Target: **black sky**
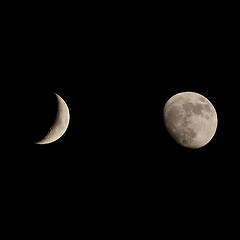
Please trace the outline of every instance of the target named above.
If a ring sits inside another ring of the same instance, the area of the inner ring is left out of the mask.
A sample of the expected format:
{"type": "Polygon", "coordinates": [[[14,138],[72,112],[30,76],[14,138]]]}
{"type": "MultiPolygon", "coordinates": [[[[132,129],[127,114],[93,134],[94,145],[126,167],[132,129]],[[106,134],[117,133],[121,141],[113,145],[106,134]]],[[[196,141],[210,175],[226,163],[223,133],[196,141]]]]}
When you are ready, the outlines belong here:
{"type": "Polygon", "coordinates": [[[119,208],[129,200],[134,210],[142,198],[156,210],[158,201],[175,212],[183,213],[181,209],[195,209],[196,213],[210,209],[219,215],[218,210],[222,202],[218,200],[227,195],[233,198],[237,177],[237,146],[235,133],[238,125],[236,112],[237,94],[237,67],[235,59],[236,45],[236,33],[233,25],[234,19],[227,22],[223,15],[209,12],[204,15],[192,13],[188,15],[151,14],[134,11],[135,14],[111,12],[106,13],[95,11],[99,14],[88,11],[84,14],[74,14],[66,18],[62,15],[43,20],[27,21],[23,24],[15,23],[7,60],[6,91],[12,92],[9,117],[10,131],[17,133],[14,144],[9,137],[7,144],[12,148],[8,153],[9,159],[6,163],[6,169],[18,178],[19,184],[15,183],[16,189],[23,185],[26,193],[47,195],[56,202],[60,198],[66,199],[66,195],[75,205],[77,200],[97,212],[100,205],[108,209],[113,202],[121,201],[119,208]],[[218,114],[218,126],[216,134],[210,143],[203,148],[194,150],[178,146],[167,133],[163,123],[162,113],[164,105],[171,96],[184,91],[192,91],[202,94],[212,102],[218,114]],[[67,102],[70,112],[70,122],[68,130],[60,140],[48,145],[37,145],[33,143],[46,129],[54,117],[55,107],[52,92],[59,94],[67,102]]]}

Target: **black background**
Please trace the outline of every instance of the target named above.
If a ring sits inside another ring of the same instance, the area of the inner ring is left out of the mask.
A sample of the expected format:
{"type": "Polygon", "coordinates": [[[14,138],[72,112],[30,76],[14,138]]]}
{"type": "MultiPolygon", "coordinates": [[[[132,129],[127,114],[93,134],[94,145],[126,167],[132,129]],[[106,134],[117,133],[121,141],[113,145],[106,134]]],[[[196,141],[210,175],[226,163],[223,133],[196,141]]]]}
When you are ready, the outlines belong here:
{"type": "Polygon", "coordinates": [[[164,8],[140,9],[136,6],[104,8],[80,6],[73,14],[73,9],[59,11],[54,8],[34,18],[34,10],[27,16],[21,16],[21,21],[13,20],[5,38],[6,55],[3,68],[6,72],[5,79],[4,92],[9,92],[7,115],[7,154],[2,164],[7,188],[14,197],[9,197],[17,207],[26,206],[34,211],[34,215],[49,216],[53,219],[59,219],[77,217],[86,227],[100,225],[103,220],[108,226],[110,219],[134,222],[146,220],[144,216],[163,226],[170,227],[175,223],[205,222],[204,229],[214,225],[227,224],[224,219],[230,219],[236,197],[236,188],[239,181],[238,172],[236,132],[238,127],[236,108],[237,101],[237,38],[234,15],[215,7],[202,10],[193,7],[191,11],[171,7],[166,13],[164,8]],[[163,123],[162,113],[164,105],[171,96],[184,91],[191,91],[200,93],[209,99],[215,107],[218,114],[218,129],[212,141],[203,148],[194,150],[181,147],[175,143],[167,133],[163,123]],[[70,123],[67,131],[58,141],[47,145],[35,145],[34,141],[40,140],[48,130],[55,116],[56,102],[53,92],[59,94],[66,102],[70,111],[70,123]]]}

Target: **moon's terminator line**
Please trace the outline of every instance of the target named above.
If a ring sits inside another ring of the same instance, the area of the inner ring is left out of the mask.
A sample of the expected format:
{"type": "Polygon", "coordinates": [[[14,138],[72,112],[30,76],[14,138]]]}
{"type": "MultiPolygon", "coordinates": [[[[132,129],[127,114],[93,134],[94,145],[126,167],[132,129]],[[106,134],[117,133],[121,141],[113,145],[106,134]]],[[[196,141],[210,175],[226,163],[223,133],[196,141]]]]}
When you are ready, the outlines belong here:
{"type": "Polygon", "coordinates": [[[174,140],[182,146],[190,148],[198,148],[202,147],[208,143],[212,138],[216,132],[217,124],[217,114],[215,109],[209,100],[203,96],[197,93],[193,92],[182,92],[171,97],[167,102],[164,107],[164,122],[167,130],[174,140]]]}

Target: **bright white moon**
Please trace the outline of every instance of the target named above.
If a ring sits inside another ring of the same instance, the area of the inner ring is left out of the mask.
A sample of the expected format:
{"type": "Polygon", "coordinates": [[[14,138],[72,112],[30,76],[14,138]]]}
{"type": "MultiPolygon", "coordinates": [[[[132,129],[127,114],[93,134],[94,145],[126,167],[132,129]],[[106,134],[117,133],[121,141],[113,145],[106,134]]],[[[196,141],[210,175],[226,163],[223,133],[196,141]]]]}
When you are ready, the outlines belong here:
{"type": "Polygon", "coordinates": [[[200,148],[207,144],[211,140],[215,134],[217,127],[218,120],[216,111],[214,107],[210,101],[206,98],[198,93],[192,92],[182,92],[171,97],[167,102],[164,107],[164,122],[167,130],[174,140],[182,146],[189,148],[200,148]]]}
{"type": "Polygon", "coordinates": [[[70,118],[69,110],[67,105],[63,99],[58,95],[55,93],[58,103],[58,108],[57,115],[55,121],[53,125],[50,129],[47,135],[40,141],[36,142],[36,144],[48,144],[53,142],[57,140],[64,134],[68,127],[70,118]]]}

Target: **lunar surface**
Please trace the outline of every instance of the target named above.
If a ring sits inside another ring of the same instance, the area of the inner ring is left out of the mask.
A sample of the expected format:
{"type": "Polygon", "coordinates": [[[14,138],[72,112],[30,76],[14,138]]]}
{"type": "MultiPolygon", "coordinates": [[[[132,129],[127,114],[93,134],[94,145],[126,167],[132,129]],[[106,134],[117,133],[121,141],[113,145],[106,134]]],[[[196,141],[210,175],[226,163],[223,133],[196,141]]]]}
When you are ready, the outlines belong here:
{"type": "Polygon", "coordinates": [[[208,99],[201,95],[197,93],[193,92],[183,92],[178,94],[177,94],[170,98],[165,105],[163,110],[164,118],[164,122],[167,130],[174,140],[182,146],[189,148],[200,148],[206,145],[212,139],[215,134],[217,127],[218,122],[216,110],[212,104],[208,99]]]}
{"type": "Polygon", "coordinates": [[[53,142],[57,140],[64,134],[68,127],[70,118],[69,110],[67,105],[63,99],[58,95],[55,92],[56,98],[57,96],[58,108],[57,115],[53,125],[50,129],[47,135],[40,141],[36,142],[36,144],[48,144],[53,142]]]}

